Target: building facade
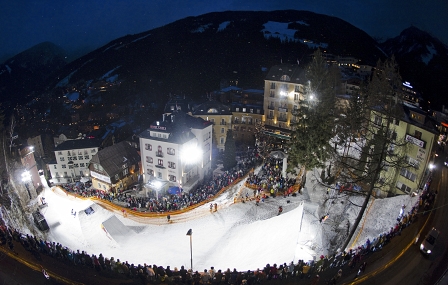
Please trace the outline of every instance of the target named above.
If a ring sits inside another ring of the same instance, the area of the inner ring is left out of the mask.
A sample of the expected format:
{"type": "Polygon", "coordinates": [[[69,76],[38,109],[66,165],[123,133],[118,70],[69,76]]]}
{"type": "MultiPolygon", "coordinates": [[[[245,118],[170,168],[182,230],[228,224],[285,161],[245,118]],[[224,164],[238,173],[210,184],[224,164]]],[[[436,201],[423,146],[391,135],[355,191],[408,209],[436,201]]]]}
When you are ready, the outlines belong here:
{"type": "Polygon", "coordinates": [[[68,140],[61,143],[56,147],[54,152],[56,161],[48,164],[48,166],[51,176],[50,182],[55,184],[70,183],[78,181],[83,177],[89,177],[89,164],[92,157],[98,153],[100,142],[92,139],[80,139],[78,140],[68,140]]]}
{"type": "Polygon", "coordinates": [[[153,187],[157,184],[176,186],[180,187],[187,191],[195,185],[211,172],[211,163],[212,155],[211,151],[212,143],[212,122],[207,121],[202,118],[191,116],[181,111],[177,111],[168,115],[164,115],[162,120],[153,122],[150,127],[139,135],[140,140],[141,163],[144,170],[144,183],[149,187],[153,187]]]}
{"type": "Polygon", "coordinates": [[[121,142],[105,148],[99,151],[91,158],[89,168],[92,181],[92,187],[105,192],[114,192],[116,193],[122,190],[127,190],[132,185],[137,183],[141,168],[140,161],[140,153],[126,141],[121,142]]]}
{"type": "Polygon", "coordinates": [[[215,143],[218,150],[223,152],[225,148],[225,143],[227,131],[232,128],[232,113],[230,107],[227,106],[215,100],[211,100],[206,102],[195,107],[193,112],[193,116],[201,118],[206,121],[210,121],[213,125],[213,131],[216,141],[215,143]]]}
{"type": "MultiPolygon", "coordinates": [[[[401,194],[409,194],[413,192],[417,192],[422,188],[430,168],[430,164],[434,162],[435,155],[437,147],[438,131],[433,123],[427,117],[425,112],[415,106],[405,103],[403,104],[404,116],[401,118],[395,118],[392,123],[393,125],[393,130],[390,135],[392,139],[401,138],[408,142],[406,156],[406,163],[398,169],[394,168],[384,167],[380,174],[379,182],[379,187],[383,193],[377,193],[384,196],[384,193],[401,194]],[[392,181],[389,183],[382,186],[382,181],[392,181]]],[[[378,112],[372,111],[372,115],[373,125],[377,125],[381,122],[386,125],[385,121],[378,112]]],[[[391,145],[388,152],[395,152],[394,145],[391,145]]]]}
{"type": "Polygon", "coordinates": [[[292,113],[293,110],[299,108],[299,100],[304,100],[307,95],[306,90],[307,84],[303,70],[296,64],[284,64],[273,66],[268,73],[265,80],[264,97],[264,103],[265,127],[267,130],[271,130],[276,134],[288,136],[292,129],[290,124],[296,121],[292,113]]]}

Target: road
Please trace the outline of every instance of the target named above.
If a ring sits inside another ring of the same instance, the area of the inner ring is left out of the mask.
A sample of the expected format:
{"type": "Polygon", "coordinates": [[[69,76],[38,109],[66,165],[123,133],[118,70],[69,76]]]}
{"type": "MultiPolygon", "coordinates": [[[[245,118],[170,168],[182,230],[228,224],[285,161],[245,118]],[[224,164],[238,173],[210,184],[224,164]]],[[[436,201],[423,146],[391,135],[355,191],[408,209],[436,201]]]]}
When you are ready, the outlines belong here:
{"type": "Polygon", "coordinates": [[[419,284],[426,285],[435,284],[443,274],[447,268],[448,262],[448,252],[447,248],[448,234],[448,224],[446,220],[448,216],[448,197],[447,193],[448,185],[448,168],[443,165],[443,161],[445,161],[445,155],[436,159],[436,164],[430,189],[438,192],[435,204],[433,210],[429,213],[419,215],[417,222],[403,230],[402,235],[394,238],[383,250],[368,257],[366,259],[368,265],[364,275],[357,279],[354,279],[355,271],[351,272],[344,280],[344,284],[358,284],[369,285],[380,284],[385,285],[389,284],[393,285],[400,284],[415,285],[419,284]],[[419,251],[419,246],[424,237],[433,226],[437,228],[441,233],[438,239],[432,254],[427,257],[419,251]],[[417,236],[419,236],[418,243],[414,243],[417,236]]]}

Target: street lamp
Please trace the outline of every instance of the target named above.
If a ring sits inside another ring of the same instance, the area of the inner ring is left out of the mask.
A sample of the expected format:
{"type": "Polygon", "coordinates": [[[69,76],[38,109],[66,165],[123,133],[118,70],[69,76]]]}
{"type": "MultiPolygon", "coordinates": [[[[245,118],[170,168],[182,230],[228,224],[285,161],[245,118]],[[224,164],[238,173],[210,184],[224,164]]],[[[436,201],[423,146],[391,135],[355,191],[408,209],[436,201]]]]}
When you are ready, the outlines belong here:
{"type": "Polygon", "coordinates": [[[31,199],[31,194],[29,189],[28,182],[31,181],[31,175],[29,171],[24,171],[22,174],[22,180],[25,184],[27,191],[29,195],[29,198],[31,201],[32,197],[31,199]]]}
{"type": "Polygon", "coordinates": [[[192,229],[189,229],[186,235],[189,236],[190,236],[190,249],[191,265],[191,271],[193,271],[193,265],[192,250],[192,229]]]}

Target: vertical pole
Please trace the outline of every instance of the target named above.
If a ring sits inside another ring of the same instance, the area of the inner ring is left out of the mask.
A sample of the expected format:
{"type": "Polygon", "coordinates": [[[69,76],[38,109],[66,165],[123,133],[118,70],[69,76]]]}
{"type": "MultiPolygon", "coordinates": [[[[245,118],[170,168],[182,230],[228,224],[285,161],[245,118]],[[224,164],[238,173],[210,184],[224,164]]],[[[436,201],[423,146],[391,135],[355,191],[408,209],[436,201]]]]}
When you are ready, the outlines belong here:
{"type": "Polygon", "coordinates": [[[193,272],[193,265],[192,250],[192,235],[190,235],[190,249],[191,263],[191,269],[193,272]]]}

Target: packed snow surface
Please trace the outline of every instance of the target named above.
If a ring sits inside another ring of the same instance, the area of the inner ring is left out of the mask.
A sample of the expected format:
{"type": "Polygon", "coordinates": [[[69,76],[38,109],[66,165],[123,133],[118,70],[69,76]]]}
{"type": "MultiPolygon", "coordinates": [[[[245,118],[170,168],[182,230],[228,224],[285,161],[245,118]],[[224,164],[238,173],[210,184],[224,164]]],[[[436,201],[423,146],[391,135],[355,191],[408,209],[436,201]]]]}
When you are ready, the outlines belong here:
{"type": "MultiPolygon", "coordinates": [[[[327,189],[316,182],[315,175],[311,170],[307,176],[307,183],[302,193],[296,196],[268,198],[257,207],[254,201],[233,203],[233,198],[237,195],[253,194],[252,190],[247,188],[240,182],[221,195],[215,198],[213,202],[218,204],[218,210],[212,213],[207,204],[180,215],[172,215],[170,224],[165,217],[144,219],[130,216],[124,217],[121,212],[112,212],[91,201],[68,196],[57,187],[47,188],[41,193],[49,205],[41,210],[50,226],[48,240],[57,242],[74,250],[83,250],[90,254],[99,254],[135,264],[154,264],[175,267],[190,267],[190,236],[185,235],[191,228],[193,232],[191,239],[194,270],[202,270],[213,266],[217,269],[235,268],[240,271],[260,269],[269,264],[297,263],[298,260],[318,260],[320,256],[334,253],[331,243],[336,234],[335,229],[342,229],[355,220],[363,200],[363,196],[339,194],[332,191],[327,195],[327,189]],[[328,219],[321,223],[318,219],[323,215],[328,215],[328,219]],[[278,216],[278,208],[283,205],[283,212],[278,216]],[[70,213],[72,209],[77,212],[76,217],[70,213]],[[85,210],[93,210],[89,215],[85,210]]],[[[400,209],[404,204],[410,210],[417,199],[406,195],[385,199],[372,199],[357,232],[350,245],[352,247],[362,245],[368,238],[373,239],[394,225],[400,209]]]]}

